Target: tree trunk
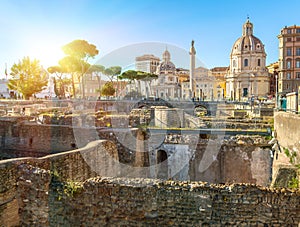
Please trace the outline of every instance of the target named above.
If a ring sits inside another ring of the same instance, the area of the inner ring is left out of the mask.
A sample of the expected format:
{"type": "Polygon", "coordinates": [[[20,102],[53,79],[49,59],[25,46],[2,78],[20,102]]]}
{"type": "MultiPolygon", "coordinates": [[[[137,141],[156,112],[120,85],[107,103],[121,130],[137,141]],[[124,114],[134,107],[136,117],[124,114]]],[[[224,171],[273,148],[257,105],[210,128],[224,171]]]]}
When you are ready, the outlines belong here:
{"type": "Polygon", "coordinates": [[[98,84],[99,94],[100,100],[101,98],[101,75],[99,76],[97,75],[98,84]]]}
{"type": "Polygon", "coordinates": [[[57,81],[54,76],[53,80],[54,84],[54,91],[56,96],[59,96],[58,88],[57,83],[57,81]]]}
{"type": "Polygon", "coordinates": [[[82,74],[81,77],[82,91],[82,97],[84,100],[85,96],[85,83],[84,74],[82,74]]]}
{"type": "Polygon", "coordinates": [[[71,75],[72,83],[73,97],[74,99],[76,96],[75,86],[74,79],[74,74],[72,73],[71,75]]]}

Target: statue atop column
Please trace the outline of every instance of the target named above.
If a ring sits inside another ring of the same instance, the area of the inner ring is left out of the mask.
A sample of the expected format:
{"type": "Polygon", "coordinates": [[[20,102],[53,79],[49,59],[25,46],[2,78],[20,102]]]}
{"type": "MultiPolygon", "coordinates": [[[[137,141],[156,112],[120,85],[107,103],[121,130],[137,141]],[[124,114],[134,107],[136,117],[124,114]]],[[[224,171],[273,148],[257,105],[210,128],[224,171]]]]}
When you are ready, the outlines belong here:
{"type": "Polygon", "coordinates": [[[196,51],[194,45],[194,40],[192,40],[191,43],[190,54],[191,54],[195,55],[196,53],[196,51]]]}

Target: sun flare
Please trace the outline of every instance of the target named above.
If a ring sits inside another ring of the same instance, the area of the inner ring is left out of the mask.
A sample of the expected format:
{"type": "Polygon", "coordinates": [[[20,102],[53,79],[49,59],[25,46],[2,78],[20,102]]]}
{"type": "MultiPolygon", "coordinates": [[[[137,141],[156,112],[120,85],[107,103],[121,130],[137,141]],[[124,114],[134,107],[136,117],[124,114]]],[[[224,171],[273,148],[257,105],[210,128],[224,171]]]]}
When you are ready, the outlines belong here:
{"type": "Polygon", "coordinates": [[[31,48],[30,52],[29,57],[39,60],[41,65],[46,68],[50,66],[57,65],[59,60],[64,56],[64,54],[61,48],[62,44],[59,43],[54,40],[40,40],[31,44],[33,45],[31,48]]]}

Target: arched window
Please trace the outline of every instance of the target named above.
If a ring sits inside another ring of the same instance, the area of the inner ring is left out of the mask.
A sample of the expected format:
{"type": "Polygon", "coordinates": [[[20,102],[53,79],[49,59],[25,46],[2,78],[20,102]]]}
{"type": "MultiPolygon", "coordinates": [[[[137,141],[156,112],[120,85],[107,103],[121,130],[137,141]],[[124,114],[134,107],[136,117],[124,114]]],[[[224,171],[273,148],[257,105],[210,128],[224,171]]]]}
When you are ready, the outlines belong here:
{"type": "Polygon", "coordinates": [[[244,67],[247,67],[248,65],[248,59],[244,59],[244,67]]]}
{"type": "Polygon", "coordinates": [[[257,64],[257,66],[261,66],[261,59],[258,59],[257,64]]]}
{"type": "Polygon", "coordinates": [[[286,63],[286,68],[289,69],[291,68],[291,60],[289,58],[286,63]]]}
{"type": "Polygon", "coordinates": [[[236,60],[233,60],[233,67],[236,67],[236,60]]]}

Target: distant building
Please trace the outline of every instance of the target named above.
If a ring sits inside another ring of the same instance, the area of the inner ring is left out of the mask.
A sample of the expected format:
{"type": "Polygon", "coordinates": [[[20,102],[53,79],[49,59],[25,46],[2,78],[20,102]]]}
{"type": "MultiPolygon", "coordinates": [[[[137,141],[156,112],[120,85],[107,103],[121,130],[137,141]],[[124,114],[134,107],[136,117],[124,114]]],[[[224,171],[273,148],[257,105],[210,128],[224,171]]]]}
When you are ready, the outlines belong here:
{"type": "Polygon", "coordinates": [[[179,83],[181,84],[181,83],[189,80],[189,71],[188,69],[180,68],[176,68],[176,72],[175,72],[179,79],[179,83]]]}
{"type": "Polygon", "coordinates": [[[10,96],[10,92],[7,86],[8,80],[6,79],[1,79],[0,82],[0,99],[3,98],[9,98],[10,96]]]}
{"type": "Polygon", "coordinates": [[[209,69],[203,67],[199,67],[194,70],[195,89],[194,87],[195,93],[195,98],[199,98],[201,100],[212,100],[213,98],[213,94],[214,78],[209,76],[209,69]]]}
{"type": "Polygon", "coordinates": [[[181,87],[181,98],[186,99],[190,94],[190,85],[189,81],[190,75],[190,70],[181,68],[176,68],[176,74],[178,77],[179,83],[181,87]]]}
{"type": "Polygon", "coordinates": [[[214,79],[213,94],[214,100],[218,100],[219,101],[224,99],[225,98],[226,84],[225,76],[229,68],[230,67],[215,67],[211,69],[210,69],[209,73],[214,79]]]}
{"type": "Polygon", "coordinates": [[[184,99],[188,99],[190,96],[190,80],[188,79],[186,80],[181,82],[181,98],[184,99]]]}
{"type": "Polygon", "coordinates": [[[151,73],[156,73],[157,69],[160,63],[160,59],[157,57],[151,54],[145,54],[145,55],[137,57],[136,57],[135,61],[135,65],[136,71],[141,71],[151,73]]]}
{"type": "MultiPolygon", "coordinates": [[[[84,78],[85,82],[84,81],[85,87],[85,97],[88,99],[95,99],[99,97],[100,95],[101,97],[100,92],[103,86],[110,81],[103,80],[101,79],[101,75],[94,73],[90,74],[85,74],[84,78]]],[[[126,91],[125,88],[128,82],[119,80],[115,81],[116,80],[112,81],[114,89],[116,90],[115,94],[113,96],[119,97],[122,96],[126,95],[126,91]]]]}
{"type": "Polygon", "coordinates": [[[207,95],[208,91],[210,81],[207,81],[208,77],[208,69],[203,67],[193,68],[192,74],[190,71],[189,76],[189,78],[181,83],[182,97],[183,99],[194,98],[199,99],[203,99],[203,97],[207,95]],[[206,88],[205,91],[205,95],[204,92],[204,87],[206,88]],[[193,80],[193,83],[191,83],[191,80],[193,80]],[[192,96],[191,98],[191,94],[192,92],[192,96]]]}
{"type": "MultiPolygon", "coordinates": [[[[149,73],[156,74],[157,72],[158,67],[160,63],[160,58],[152,54],[144,54],[146,55],[139,56],[135,58],[135,70],[149,73]]],[[[129,84],[126,88],[126,92],[129,93],[134,91],[141,95],[141,96],[146,97],[152,96],[153,94],[151,87],[153,81],[138,81],[138,84],[129,84]]]]}
{"type": "MultiPolygon", "coordinates": [[[[278,62],[274,62],[276,63],[273,63],[267,66],[268,71],[270,80],[270,85],[269,94],[271,97],[275,97],[276,93],[276,81],[277,83],[277,87],[278,85],[278,74],[279,66],[278,62]]],[[[277,88],[277,93],[278,91],[278,86],[277,88]]]]}
{"type": "MultiPolygon", "coordinates": [[[[210,70],[206,68],[202,67],[199,67],[194,69],[194,86],[193,90],[194,94],[194,98],[198,100],[217,100],[219,101],[224,99],[226,82],[225,81],[225,75],[228,69],[228,67],[216,67],[210,70]]],[[[188,80],[184,81],[181,83],[182,93],[182,98],[185,99],[189,98],[190,82],[189,78],[188,80]]]]}
{"type": "Polygon", "coordinates": [[[176,69],[175,65],[171,62],[171,56],[169,51],[165,49],[165,51],[162,58],[163,60],[159,65],[157,69],[157,73],[158,77],[155,82],[152,86],[152,89],[154,96],[165,99],[177,99],[181,97],[181,91],[179,83],[179,78],[177,74],[176,73],[176,69]]]}
{"type": "Polygon", "coordinates": [[[266,67],[266,54],[264,48],[264,44],[258,38],[253,35],[253,24],[248,20],[243,24],[242,36],[236,40],[232,48],[230,56],[230,66],[227,74],[226,75],[226,98],[233,100],[247,100],[252,97],[256,97],[265,96],[269,93],[269,80],[268,73],[266,67]]]}
{"type": "Polygon", "coordinates": [[[300,26],[293,25],[295,26],[285,27],[283,28],[278,36],[279,42],[279,65],[278,90],[279,94],[284,95],[290,92],[296,92],[300,84],[300,26]]]}
{"type": "Polygon", "coordinates": [[[102,87],[107,81],[101,80],[101,76],[93,73],[91,74],[86,74],[84,75],[85,93],[85,97],[89,99],[90,98],[96,98],[100,96],[100,91],[102,87]]]}

